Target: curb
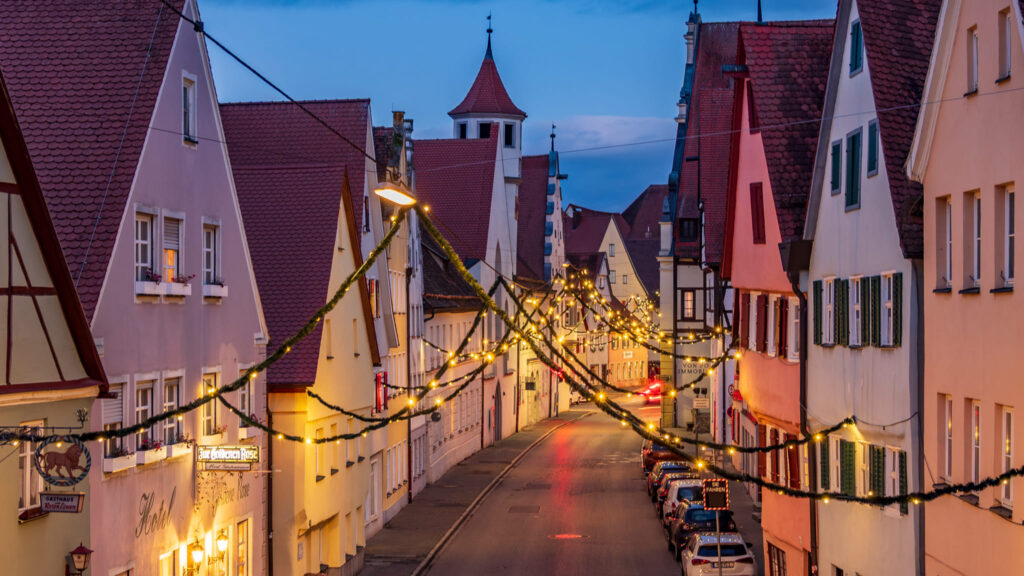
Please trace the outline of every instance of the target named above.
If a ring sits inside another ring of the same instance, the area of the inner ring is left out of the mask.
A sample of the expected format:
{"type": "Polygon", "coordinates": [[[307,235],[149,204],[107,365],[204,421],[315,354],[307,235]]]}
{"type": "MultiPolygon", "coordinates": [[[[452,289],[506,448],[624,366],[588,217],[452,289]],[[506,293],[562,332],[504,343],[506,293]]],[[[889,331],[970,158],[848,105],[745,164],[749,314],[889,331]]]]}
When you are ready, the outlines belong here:
{"type": "Polygon", "coordinates": [[[476,497],[412,572],[410,576],[424,576],[429,570],[434,561],[474,513],[484,500],[504,479],[519,462],[522,458],[554,432],[565,426],[577,422],[597,412],[588,411],[578,417],[564,422],[550,429],[534,441],[518,454],[476,497]]]}

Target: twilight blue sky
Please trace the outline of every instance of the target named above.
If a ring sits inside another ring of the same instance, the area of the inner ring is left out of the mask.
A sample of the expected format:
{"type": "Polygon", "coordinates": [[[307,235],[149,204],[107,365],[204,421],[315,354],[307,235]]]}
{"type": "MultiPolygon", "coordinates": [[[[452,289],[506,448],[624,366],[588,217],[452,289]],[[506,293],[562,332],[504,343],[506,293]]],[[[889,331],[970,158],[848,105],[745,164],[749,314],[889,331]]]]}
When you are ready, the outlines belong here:
{"type": "MultiPolygon", "coordinates": [[[[493,12],[493,51],[502,79],[514,102],[529,115],[524,126],[524,154],[546,153],[551,122],[556,123],[563,172],[568,173],[564,200],[599,209],[620,211],[649,184],[666,182],[670,166],[676,107],[683,72],[685,23],[693,2],[656,0],[199,0],[206,30],[298,99],[370,97],[375,124],[391,124],[391,110],[404,110],[415,122],[415,138],[451,137],[451,122],[446,113],[461,101],[476,75],[486,46],[486,14],[493,12]]],[[[211,44],[210,52],[219,97],[223,101],[277,100],[279,96],[211,44]]],[[[836,13],[833,0],[763,0],[765,19],[830,18],[836,13]]],[[[755,19],[756,0],[704,0],[699,6],[704,21],[755,19]]]]}

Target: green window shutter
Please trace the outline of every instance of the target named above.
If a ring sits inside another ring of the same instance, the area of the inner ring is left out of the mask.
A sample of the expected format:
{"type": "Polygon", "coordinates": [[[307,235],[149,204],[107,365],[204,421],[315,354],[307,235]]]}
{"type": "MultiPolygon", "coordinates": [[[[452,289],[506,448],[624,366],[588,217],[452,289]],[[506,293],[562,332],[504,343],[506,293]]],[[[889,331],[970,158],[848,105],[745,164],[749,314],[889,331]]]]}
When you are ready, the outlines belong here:
{"type": "Polygon", "coordinates": [[[824,493],[830,491],[830,473],[829,452],[829,439],[826,435],[820,442],[820,451],[821,461],[820,465],[821,489],[824,493]]]}
{"type": "Polygon", "coordinates": [[[818,345],[822,344],[822,296],[823,288],[822,281],[818,280],[813,282],[814,330],[814,343],[818,345]]]}
{"type": "Polygon", "coordinates": [[[850,55],[850,71],[851,75],[861,69],[863,56],[862,41],[862,29],[859,21],[852,23],[851,28],[850,55]]]}
{"type": "MultiPolygon", "coordinates": [[[[900,450],[899,455],[899,486],[900,496],[906,496],[908,492],[907,465],[906,452],[900,450]]],[[[909,511],[908,503],[904,501],[900,503],[900,510],[901,514],[907,514],[909,511]]]]}
{"type": "Polygon", "coordinates": [[[840,440],[840,490],[842,493],[852,497],[856,497],[856,447],[854,443],[844,440],[840,440]]]}
{"type": "Polygon", "coordinates": [[[880,308],[881,280],[880,276],[874,276],[870,278],[871,286],[871,344],[876,347],[881,345],[880,334],[880,308]]]}
{"type": "Polygon", "coordinates": [[[859,283],[860,291],[861,313],[860,321],[861,339],[861,346],[868,346],[871,342],[871,334],[869,317],[871,308],[870,303],[870,278],[864,277],[859,283]]]}
{"type": "Polygon", "coordinates": [[[897,347],[901,346],[902,340],[902,273],[895,273],[893,279],[893,329],[892,342],[893,346],[897,347]]]}
{"type": "Polygon", "coordinates": [[[871,484],[869,489],[874,496],[885,497],[885,473],[884,448],[877,446],[870,446],[869,471],[869,475],[871,484]]]}
{"type": "Polygon", "coordinates": [[[878,126],[877,121],[873,121],[868,124],[867,146],[868,150],[867,155],[867,171],[869,175],[878,172],[878,126]]]}
{"type": "Polygon", "coordinates": [[[831,152],[831,159],[832,163],[831,170],[831,193],[837,193],[841,190],[842,172],[842,143],[840,141],[832,143],[831,152]]]}

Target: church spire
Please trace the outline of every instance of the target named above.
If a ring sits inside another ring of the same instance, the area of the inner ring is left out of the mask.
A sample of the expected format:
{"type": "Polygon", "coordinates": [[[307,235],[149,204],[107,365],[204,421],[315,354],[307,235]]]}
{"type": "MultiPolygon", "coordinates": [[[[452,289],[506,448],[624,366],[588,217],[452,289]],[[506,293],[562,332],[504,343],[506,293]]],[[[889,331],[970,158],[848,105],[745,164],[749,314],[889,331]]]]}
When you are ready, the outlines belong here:
{"type": "Polygon", "coordinates": [[[485,55],[485,59],[493,60],[491,45],[491,37],[493,30],[491,25],[492,17],[490,12],[487,17],[488,22],[487,35],[487,49],[485,55]]]}

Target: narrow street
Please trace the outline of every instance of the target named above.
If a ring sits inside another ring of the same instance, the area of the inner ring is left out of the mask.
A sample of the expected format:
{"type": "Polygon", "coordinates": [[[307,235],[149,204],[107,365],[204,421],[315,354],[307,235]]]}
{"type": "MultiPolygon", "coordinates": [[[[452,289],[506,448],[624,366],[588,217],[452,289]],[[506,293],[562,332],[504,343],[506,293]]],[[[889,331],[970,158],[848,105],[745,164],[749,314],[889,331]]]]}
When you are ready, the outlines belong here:
{"type": "MultiPolygon", "coordinates": [[[[679,574],[679,566],[667,550],[666,540],[644,488],[638,460],[640,441],[636,435],[623,431],[618,423],[600,412],[559,429],[532,450],[488,497],[437,558],[429,573],[451,575],[504,574],[651,574],[679,574]]],[[[760,526],[746,513],[737,511],[736,518],[747,540],[760,544],[760,526]]],[[[636,399],[623,401],[627,407],[646,419],[655,419],[658,407],[642,407],[636,399]]]]}

